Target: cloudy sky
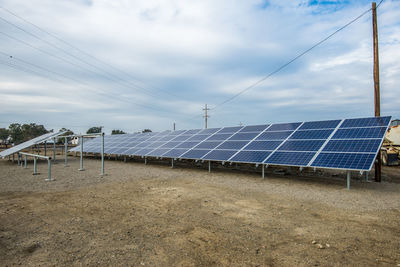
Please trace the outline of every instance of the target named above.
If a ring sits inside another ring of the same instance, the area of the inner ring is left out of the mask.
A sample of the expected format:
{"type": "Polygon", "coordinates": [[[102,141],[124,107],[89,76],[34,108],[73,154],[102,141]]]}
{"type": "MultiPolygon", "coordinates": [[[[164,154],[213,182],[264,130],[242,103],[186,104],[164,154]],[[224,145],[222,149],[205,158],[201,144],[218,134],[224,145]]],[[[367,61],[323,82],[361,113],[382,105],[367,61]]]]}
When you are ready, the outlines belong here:
{"type": "MultiPolygon", "coordinates": [[[[222,105],[219,105],[255,83],[335,31],[370,8],[371,1],[331,0],[327,1],[229,0],[145,0],[0,0],[0,127],[7,127],[11,122],[44,124],[48,129],[70,128],[76,132],[84,132],[91,126],[103,125],[107,134],[114,128],[132,132],[147,128],[157,131],[171,129],[174,121],[179,129],[204,127],[203,111],[204,103],[210,107],[209,127],[287,122],[373,116],[373,65],[371,12],[262,83],[222,105]]],[[[384,0],[378,10],[381,83],[381,114],[400,118],[400,1],[384,0]]]]}

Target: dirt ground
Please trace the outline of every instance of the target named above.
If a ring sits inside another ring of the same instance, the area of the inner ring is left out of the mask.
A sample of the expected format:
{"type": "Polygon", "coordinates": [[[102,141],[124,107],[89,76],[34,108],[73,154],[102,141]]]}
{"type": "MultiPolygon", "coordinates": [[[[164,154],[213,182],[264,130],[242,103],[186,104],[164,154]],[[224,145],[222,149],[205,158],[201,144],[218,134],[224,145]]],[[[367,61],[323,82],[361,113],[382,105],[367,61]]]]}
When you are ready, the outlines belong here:
{"type": "Polygon", "coordinates": [[[166,165],[152,163],[145,165],[140,162],[106,161],[106,176],[100,177],[100,161],[95,159],[85,159],[84,166],[86,170],[79,172],[79,159],[70,157],[68,168],[61,161],[53,166],[52,173],[55,181],[47,182],[47,163],[41,162],[38,168],[42,175],[32,176],[32,163],[25,169],[6,160],[0,160],[0,266],[118,266],[330,266],[354,265],[359,266],[400,266],[400,167],[384,168],[384,183],[362,182],[355,173],[350,192],[345,188],[344,174],[323,176],[304,173],[293,175],[284,175],[274,170],[268,170],[263,181],[259,173],[216,169],[209,173],[206,168],[177,166],[173,169],[166,165]]]}

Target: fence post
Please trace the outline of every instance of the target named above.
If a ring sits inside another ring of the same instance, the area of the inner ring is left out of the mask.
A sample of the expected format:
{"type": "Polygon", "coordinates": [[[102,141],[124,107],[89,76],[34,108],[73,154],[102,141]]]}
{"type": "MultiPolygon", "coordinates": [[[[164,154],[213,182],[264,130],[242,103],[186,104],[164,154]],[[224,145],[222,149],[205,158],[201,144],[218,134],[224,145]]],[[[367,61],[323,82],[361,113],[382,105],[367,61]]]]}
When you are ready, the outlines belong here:
{"type": "Polygon", "coordinates": [[[102,133],[102,138],[101,153],[101,175],[105,175],[104,170],[104,133],[102,133]]]}
{"type": "Polygon", "coordinates": [[[34,170],[33,175],[39,174],[37,172],[37,159],[38,158],[34,157],[34,170]]]}
{"type": "Polygon", "coordinates": [[[68,152],[68,138],[66,137],[64,138],[65,146],[65,167],[68,167],[68,160],[67,158],[68,154],[67,156],[68,152]]]}
{"type": "Polygon", "coordinates": [[[81,144],[80,145],[80,167],[79,171],[83,171],[84,170],[83,167],[83,136],[81,136],[80,139],[81,144]]]}
{"type": "Polygon", "coordinates": [[[51,174],[51,164],[52,166],[51,162],[51,158],[48,158],[48,179],[47,177],[46,181],[52,181],[51,174]]]}

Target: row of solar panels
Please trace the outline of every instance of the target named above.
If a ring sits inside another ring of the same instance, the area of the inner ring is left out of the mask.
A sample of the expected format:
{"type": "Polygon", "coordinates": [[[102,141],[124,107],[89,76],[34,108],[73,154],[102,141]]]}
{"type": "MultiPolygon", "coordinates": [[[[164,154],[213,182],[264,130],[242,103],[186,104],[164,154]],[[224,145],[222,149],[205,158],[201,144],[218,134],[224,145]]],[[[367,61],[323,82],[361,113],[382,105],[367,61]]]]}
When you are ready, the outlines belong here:
{"type": "MultiPolygon", "coordinates": [[[[361,170],[370,170],[382,143],[385,134],[389,125],[391,117],[374,117],[370,118],[304,122],[265,125],[245,126],[174,131],[168,131],[157,133],[129,134],[105,136],[105,153],[123,155],[191,159],[228,162],[237,162],[293,166],[361,170]]],[[[84,152],[101,153],[101,139],[97,138],[85,143],[84,152]]],[[[79,146],[70,151],[79,151],[79,146]]]]}
{"type": "Polygon", "coordinates": [[[55,132],[50,132],[22,143],[5,150],[0,152],[0,157],[3,158],[18,152],[29,147],[33,145],[42,143],[47,140],[51,140],[51,139],[59,136],[65,133],[66,132],[59,132],[53,133],[55,132]]]}

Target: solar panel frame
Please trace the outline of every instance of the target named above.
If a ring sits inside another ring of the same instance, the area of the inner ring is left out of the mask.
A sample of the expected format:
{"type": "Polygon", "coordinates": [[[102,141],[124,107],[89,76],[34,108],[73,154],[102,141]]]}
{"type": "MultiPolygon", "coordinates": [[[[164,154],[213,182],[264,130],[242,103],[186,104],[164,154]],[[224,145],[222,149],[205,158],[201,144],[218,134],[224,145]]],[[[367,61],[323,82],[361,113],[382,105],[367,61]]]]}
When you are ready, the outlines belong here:
{"type": "MultiPolygon", "coordinates": [[[[140,156],[148,156],[229,162],[305,167],[330,168],[325,166],[315,166],[320,161],[319,154],[329,159],[329,156],[346,157],[346,152],[357,155],[372,154],[377,154],[382,144],[384,135],[390,123],[390,117],[350,119],[272,124],[248,126],[240,126],[206,129],[182,130],[178,132],[168,132],[144,134],[123,135],[107,138],[106,150],[116,153],[134,153],[140,156]],[[261,162],[255,162],[249,157],[250,153],[254,153],[254,158],[258,159],[264,155],[268,156],[261,162]],[[249,162],[242,161],[246,158],[249,158],[249,162]],[[280,157],[282,158],[281,162],[276,161],[280,157]],[[296,160],[302,156],[304,160],[296,160]],[[364,149],[364,144],[369,147],[364,149]],[[175,142],[170,140],[180,140],[175,142]]],[[[94,151],[100,143],[100,139],[96,138],[84,144],[85,149],[94,151]]],[[[363,171],[367,170],[364,165],[360,165],[360,169],[354,169],[354,163],[351,170],[358,170],[363,171]]],[[[372,160],[368,170],[373,166],[372,160]]],[[[338,166],[331,169],[342,169],[338,166]]]]}

